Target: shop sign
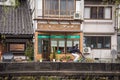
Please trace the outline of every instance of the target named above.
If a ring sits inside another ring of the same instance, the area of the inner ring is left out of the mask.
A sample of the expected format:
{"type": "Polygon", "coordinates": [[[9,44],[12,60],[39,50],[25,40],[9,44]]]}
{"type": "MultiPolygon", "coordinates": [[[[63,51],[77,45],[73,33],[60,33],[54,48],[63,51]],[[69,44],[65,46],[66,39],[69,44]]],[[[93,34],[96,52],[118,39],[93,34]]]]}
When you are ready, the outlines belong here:
{"type": "Polygon", "coordinates": [[[65,38],[65,36],[63,35],[54,35],[50,36],[50,38],[65,38]]]}
{"type": "Polygon", "coordinates": [[[80,36],[78,35],[69,35],[65,37],[69,38],[80,38],[80,36]]]}
{"type": "Polygon", "coordinates": [[[62,35],[50,35],[52,36],[44,35],[38,35],[38,38],[80,38],[80,36],[78,35],[70,35],[66,36],[62,35]]]}
{"type": "Polygon", "coordinates": [[[38,35],[38,38],[50,38],[50,36],[46,35],[38,35]]]}

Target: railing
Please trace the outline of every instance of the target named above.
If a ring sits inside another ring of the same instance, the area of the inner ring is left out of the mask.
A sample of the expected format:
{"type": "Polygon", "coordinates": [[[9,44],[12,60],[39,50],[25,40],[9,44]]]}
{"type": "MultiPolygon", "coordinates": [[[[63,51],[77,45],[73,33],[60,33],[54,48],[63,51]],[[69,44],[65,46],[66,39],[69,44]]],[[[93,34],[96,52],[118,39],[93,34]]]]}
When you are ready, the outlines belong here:
{"type": "Polygon", "coordinates": [[[120,64],[118,63],[86,63],[70,62],[65,62],[67,63],[63,62],[31,62],[15,63],[5,63],[1,62],[0,65],[0,76],[9,76],[7,75],[16,76],[29,75],[44,76],[62,76],[79,75],[95,75],[99,76],[104,75],[109,76],[107,75],[112,76],[120,76],[120,64]]]}
{"type": "Polygon", "coordinates": [[[120,63],[87,63],[71,62],[31,62],[15,63],[5,63],[1,62],[0,65],[0,80],[19,80],[26,80],[26,78],[31,78],[33,80],[72,80],[90,80],[120,80],[120,63]],[[20,79],[21,78],[23,79],[20,79]],[[43,79],[44,78],[46,79],[43,79]]]}
{"type": "MultiPolygon", "coordinates": [[[[73,19],[73,18],[75,11],[74,10],[68,11],[62,11],[52,10],[48,10],[44,11],[41,9],[37,9],[36,12],[35,18],[51,18],[64,19],[73,19]],[[43,17],[43,15],[44,15],[44,16],[43,17]]],[[[80,13],[79,11],[78,13],[80,13]]]]}

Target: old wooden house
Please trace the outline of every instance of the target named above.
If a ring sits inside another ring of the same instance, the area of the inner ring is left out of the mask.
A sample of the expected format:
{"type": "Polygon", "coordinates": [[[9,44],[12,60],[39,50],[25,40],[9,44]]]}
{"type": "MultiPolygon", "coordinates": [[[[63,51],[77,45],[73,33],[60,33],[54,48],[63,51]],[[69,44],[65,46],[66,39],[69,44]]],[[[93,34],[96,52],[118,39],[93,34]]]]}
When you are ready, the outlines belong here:
{"type": "Polygon", "coordinates": [[[25,48],[26,50],[26,45],[28,41],[32,41],[33,35],[32,21],[30,9],[28,8],[30,8],[27,0],[0,0],[0,51],[3,55],[5,51],[6,52],[11,52],[13,53],[15,57],[19,57],[24,58],[25,48]]]}

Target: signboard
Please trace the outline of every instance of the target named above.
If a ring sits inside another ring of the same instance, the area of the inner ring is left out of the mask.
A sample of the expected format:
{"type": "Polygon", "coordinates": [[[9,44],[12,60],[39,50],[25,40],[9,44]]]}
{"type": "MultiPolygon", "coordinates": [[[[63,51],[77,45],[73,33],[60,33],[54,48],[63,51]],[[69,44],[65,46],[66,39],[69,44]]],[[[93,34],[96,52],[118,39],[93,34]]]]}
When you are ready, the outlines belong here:
{"type": "Polygon", "coordinates": [[[75,38],[79,39],[81,37],[78,35],[70,35],[66,36],[62,35],[50,35],[52,36],[44,35],[38,35],[38,38],[67,38],[72,39],[70,38],[75,38]]]}
{"type": "Polygon", "coordinates": [[[50,38],[50,36],[46,35],[38,35],[38,38],[50,38]]]}
{"type": "Polygon", "coordinates": [[[54,35],[50,36],[50,38],[65,38],[65,36],[63,35],[54,35]]]}
{"type": "Polygon", "coordinates": [[[78,35],[69,35],[65,37],[69,38],[80,38],[80,36],[78,35]]]}

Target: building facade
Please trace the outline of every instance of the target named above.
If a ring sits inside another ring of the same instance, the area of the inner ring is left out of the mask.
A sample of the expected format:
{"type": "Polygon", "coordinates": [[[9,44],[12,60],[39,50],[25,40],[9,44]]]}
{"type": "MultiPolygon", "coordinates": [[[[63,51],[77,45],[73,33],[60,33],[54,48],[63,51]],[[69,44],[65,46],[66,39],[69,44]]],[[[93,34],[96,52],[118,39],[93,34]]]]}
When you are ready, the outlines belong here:
{"type": "Polygon", "coordinates": [[[32,19],[31,20],[30,10],[29,12],[30,7],[27,0],[19,0],[19,5],[15,5],[17,4],[16,0],[0,0],[0,52],[3,54],[7,52],[12,52],[14,56],[14,58],[20,58],[25,59],[25,51],[27,47],[27,42],[30,41],[31,43],[33,36],[32,19]]]}
{"type": "Polygon", "coordinates": [[[79,48],[82,53],[83,53],[85,57],[90,58],[94,60],[96,60],[100,62],[112,62],[116,60],[117,60],[117,34],[116,29],[117,25],[116,20],[116,12],[115,14],[116,8],[114,3],[115,2],[111,0],[107,2],[105,2],[102,0],[54,0],[30,0],[31,5],[31,9],[33,13],[33,23],[35,35],[34,36],[34,50],[35,52],[34,56],[36,61],[40,59],[41,58],[48,60],[51,53],[55,51],[56,52],[60,52],[61,55],[70,55],[68,51],[70,47],[71,47],[76,44],[79,44],[79,48]]]}
{"type": "Polygon", "coordinates": [[[83,29],[84,35],[84,45],[82,46],[86,47],[90,47],[89,52],[91,53],[87,54],[86,55],[86,56],[102,62],[109,62],[113,61],[113,57],[115,62],[115,59],[117,59],[117,33],[115,28],[117,27],[116,24],[116,15],[115,11],[116,11],[115,5],[113,0],[112,2],[111,0],[107,2],[105,2],[101,0],[85,0],[84,3],[85,1],[84,10],[84,21],[83,25],[84,25],[83,29]]]}
{"type": "Polygon", "coordinates": [[[84,1],[82,0],[34,0],[34,2],[30,2],[35,4],[31,6],[31,9],[34,10],[33,16],[34,20],[34,25],[35,37],[34,35],[35,41],[34,39],[35,47],[35,54],[34,56],[36,61],[42,58],[45,60],[50,60],[49,55],[54,52],[60,53],[60,55],[70,55],[68,51],[70,47],[71,47],[76,44],[79,44],[79,48],[82,52],[83,38],[82,24],[81,26],[83,19],[83,9],[84,1]]]}

